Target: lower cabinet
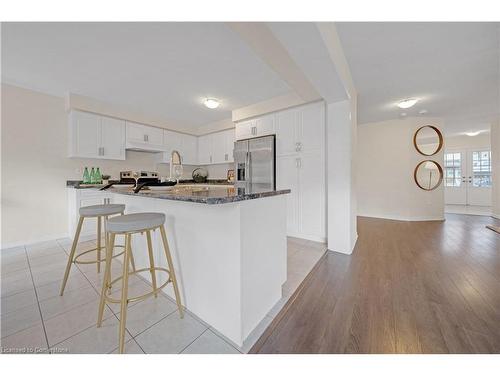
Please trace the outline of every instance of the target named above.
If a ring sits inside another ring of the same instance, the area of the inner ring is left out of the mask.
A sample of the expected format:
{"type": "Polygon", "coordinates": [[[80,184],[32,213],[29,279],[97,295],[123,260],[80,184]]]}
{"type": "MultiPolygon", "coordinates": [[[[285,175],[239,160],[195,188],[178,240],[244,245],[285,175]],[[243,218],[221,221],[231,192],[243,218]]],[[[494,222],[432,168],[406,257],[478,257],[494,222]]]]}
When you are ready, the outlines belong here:
{"type": "Polygon", "coordinates": [[[314,241],[324,242],[326,238],[325,207],[325,197],[326,193],[325,184],[324,155],[319,151],[317,152],[303,153],[278,157],[276,161],[277,177],[276,185],[278,189],[291,189],[291,193],[287,195],[287,233],[289,236],[302,238],[314,241]]]}

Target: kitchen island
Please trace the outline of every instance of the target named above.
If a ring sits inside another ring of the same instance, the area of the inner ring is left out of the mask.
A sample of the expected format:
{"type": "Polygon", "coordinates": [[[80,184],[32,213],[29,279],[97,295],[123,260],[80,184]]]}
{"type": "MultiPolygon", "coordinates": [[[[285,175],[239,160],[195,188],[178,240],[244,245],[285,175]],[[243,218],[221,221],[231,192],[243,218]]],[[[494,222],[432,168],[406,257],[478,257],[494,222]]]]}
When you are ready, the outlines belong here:
{"type": "MultiPolygon", "coordinates": [[[[231,186],[191,185],[179,185],[164,191],[143,190],[136,194],[130,190],[111,188],[94,194],[101,194],[113,203],[122,203],[126,205],[126,213],[149,212],[160,212],[166,215],[166,230],[180,288],[182,303],[189,310],[239,346],[243,346],[245,339],[281,298],[281,286],[286,280],[287,255],[286,234],[286,195],[290,190],[269,191],[255,186],[243,190],[231,186]]],[[[133,236],[132,247],[137,268],[148,267],[146,237],[140,235],[133,236]]],[[[153,235],[156,262],[162,267],[166,265],[162,251],[160,234],[156,231],[153,235]]],[[[173,291],[170,284],[164,291],[173,298],[173,291]]],[[[157,276],[162,283],[166,276],[159,272],[157,276]]],[[[149,280],[150,274],[146,272],[140,275],[149,280]]]]}

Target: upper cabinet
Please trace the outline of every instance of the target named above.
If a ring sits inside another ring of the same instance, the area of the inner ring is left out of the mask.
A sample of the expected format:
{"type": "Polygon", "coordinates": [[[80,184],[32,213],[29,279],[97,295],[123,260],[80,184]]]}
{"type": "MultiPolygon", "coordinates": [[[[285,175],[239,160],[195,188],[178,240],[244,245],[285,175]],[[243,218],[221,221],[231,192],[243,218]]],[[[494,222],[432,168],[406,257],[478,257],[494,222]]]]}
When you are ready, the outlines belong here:
{"type": "Polygon", "coordinates": [[[236,124],[236,135],[235,133],[236,140],[240,140],[255,137],[270,135],[275,133],[276,114],[269,114],[253,119],[240,122],[236,124]]]}
{"type": "Polygon", "coordinates": [[[199,137],[198,142],[198,163],[202,165],[217,164],[230,163],[234,162],[233,152],[235,137],[235,130],[232,129],[227,130],[202,136],[199,137]]]}
{"type": "Polygon", "coordinates": [[[166,151],[160,154],[159,162],[165,163],[169,163],[172,151],[177,150],[181,156],[181,162],[186,165],[197,165],[198,145],[198,141],[196,136],[179,133],[168,130],[164,130],[163,139],[166,151]]]}
{"type": "Polygon", "coordinates": [[[125,160],[125,121],[113,118],[105,117],[90,113],[78,111],[71,111],[69,118],[69,157],[73,157],[103,159],[125,160]]]}
{"type": "Polygon", "coordinates": [[[160,152],[165,151],[165,146],[163,142],[164,138],[163,134],[164,130],[162,129],[145,125],[126,121],[126,149],[154,152],[160,152]]]}
{"type": "Polygon", "coordinates": [[[276,117],[276,150],[278,156],[320,150],[324,148],[325,137],[324,133],[325,115],[323,102],[319,102],[279,112],[276,117]]]}

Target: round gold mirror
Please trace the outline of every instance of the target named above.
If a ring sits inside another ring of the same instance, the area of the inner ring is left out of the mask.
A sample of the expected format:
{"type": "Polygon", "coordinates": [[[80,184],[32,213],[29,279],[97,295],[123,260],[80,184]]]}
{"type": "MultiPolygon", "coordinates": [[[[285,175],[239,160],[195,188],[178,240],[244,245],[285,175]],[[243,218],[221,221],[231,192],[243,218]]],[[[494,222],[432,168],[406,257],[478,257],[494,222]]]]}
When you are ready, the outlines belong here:
{"type": "Polygon", "coordinates": [[[429,156],[437,154],[441,149],[443,145],[443,137],[440,131],[437,127],[430,125],[426,125],[419,128],[415,133],[413,138],[413,142],[416,149],[421,155],[429,156]]]}
{"type": "Polygon", "coordinates": [[[414,180],[418,187],[424,190],[429,191],[436,189],[441,183],[443,179],[443,170],[441,166],[436,162],[432,160],[424,160],[417,165],[414,171],[414,180]]]}

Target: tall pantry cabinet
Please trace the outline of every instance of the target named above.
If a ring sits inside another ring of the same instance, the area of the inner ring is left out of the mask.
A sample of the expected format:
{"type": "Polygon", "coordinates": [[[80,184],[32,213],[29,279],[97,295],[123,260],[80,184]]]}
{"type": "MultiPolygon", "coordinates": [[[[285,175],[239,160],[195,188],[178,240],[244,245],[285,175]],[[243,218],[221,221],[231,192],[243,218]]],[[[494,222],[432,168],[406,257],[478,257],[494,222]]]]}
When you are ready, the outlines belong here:
{"type": "MultiPolygon", "coordinates": [[[[287,235],[322,242],[326,242],[326,184],[325,175],[326,171],[325,156],[325,109],[324,102],[317,102],[262,116],[266,121],[274,126],[272,130],[266,128],[267,133],[272,131],[276,136],[276,189],[291,189],[291,193],[287,195],[287,235]]],[[[236,132],[238,136],[238,126],[248,126],[249,120],[236,125],[236,132]]],[[[252,120],[257,126],[261,121],[257,118],[252,120]]]]}

